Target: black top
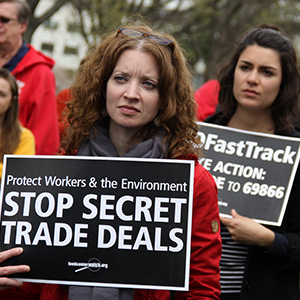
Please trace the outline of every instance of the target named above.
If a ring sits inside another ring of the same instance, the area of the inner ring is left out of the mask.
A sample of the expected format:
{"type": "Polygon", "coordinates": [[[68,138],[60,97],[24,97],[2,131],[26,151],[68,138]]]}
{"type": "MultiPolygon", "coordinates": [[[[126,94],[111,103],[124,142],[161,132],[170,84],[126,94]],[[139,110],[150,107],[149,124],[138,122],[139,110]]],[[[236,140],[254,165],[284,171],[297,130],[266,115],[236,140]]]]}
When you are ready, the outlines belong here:
{"type": "MultiPolygon", "coordinates": [[[[242,291],[240,295],[240,300],[264,300],[268,299],[277,300],[300,300],[299,283],[300,261],[300,169],[298,167],[284,217],[280,227],[274,226],[265,226],[277,233],[281,234],[286,238],[280,239],[276,238],[276,247],[271,247],[270,251],[265,251],[261,248],[256,246],[250,246],[248,251],[245,274],[243,282],[242,291]],[[287,245],[282,244],[285,240],[289,241],[287,245]],[[281,251],[285,249],[288,251],[281,251]]],[[[220,115],[222,114],[218,113],[204,120],[205,122],[220,125],[227,126],[229,120],[220,115]]],[[[277,135],[296,137],[300,137],[300,133],[294,129],[286,132],[276,132],[277,135]]]]}

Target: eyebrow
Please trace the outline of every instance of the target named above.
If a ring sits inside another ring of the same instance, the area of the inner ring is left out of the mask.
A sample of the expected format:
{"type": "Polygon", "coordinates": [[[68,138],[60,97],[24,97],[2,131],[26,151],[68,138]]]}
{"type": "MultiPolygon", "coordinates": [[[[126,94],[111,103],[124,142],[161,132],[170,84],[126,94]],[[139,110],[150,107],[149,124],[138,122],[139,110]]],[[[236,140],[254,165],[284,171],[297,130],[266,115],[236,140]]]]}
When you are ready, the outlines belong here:
{"type": "MultiPolygon", "coordinates": [[[[131,76],[129,71],[123,71],[120,69],[115,69],[112,73],[112,75],[116,75],[117,74],[126,76],[131,77],[131,76]]],[[[141,77],[144,79],[148,79],[153,80],[158,82],[159,80],[159,78],[156,78],[156,75],[155,78],[152,74],[151,76],[146,74],[146,76],[141,77]]]]}
{"type": "MultiPolygon", "coordinates": [[[[277,70],[279,69],[277,68],[272,66],[268,66],[267,64],[267,66],[263,65],[261,66],[260,67],[260,68],[267,69],[271,69],[276,71],[277,70]]],[[[253,66],[253,63],[249,62],[245,60],[241,60],[239,61],[247,65],[253,66]]]]}

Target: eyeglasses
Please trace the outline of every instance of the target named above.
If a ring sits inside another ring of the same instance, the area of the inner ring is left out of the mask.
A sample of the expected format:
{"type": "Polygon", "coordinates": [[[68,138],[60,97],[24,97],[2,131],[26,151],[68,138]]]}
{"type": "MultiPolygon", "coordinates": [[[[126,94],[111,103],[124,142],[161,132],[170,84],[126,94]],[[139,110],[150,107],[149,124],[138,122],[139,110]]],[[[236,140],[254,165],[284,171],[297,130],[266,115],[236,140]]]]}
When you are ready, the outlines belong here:
{"type": "Polygon", "coordinates": [[[142,32],[139,32],[141,31],[130,28],[119,28],[116,36],[118,36],[120,33],[126,36],[133,37],[146,37],[150,39],[163,46],[169,46],[173,52],[174,46],[174,42],[171,40],[165,37],[157,35],[154,35],[142,32]]]}
{"type": "Polygon", "coordinates": [[[10,22],[11,21],[17,20],[17,18],[9,18],[1,16],[0,17],[0,23],[2,24],[6,24],[10,22]]]}

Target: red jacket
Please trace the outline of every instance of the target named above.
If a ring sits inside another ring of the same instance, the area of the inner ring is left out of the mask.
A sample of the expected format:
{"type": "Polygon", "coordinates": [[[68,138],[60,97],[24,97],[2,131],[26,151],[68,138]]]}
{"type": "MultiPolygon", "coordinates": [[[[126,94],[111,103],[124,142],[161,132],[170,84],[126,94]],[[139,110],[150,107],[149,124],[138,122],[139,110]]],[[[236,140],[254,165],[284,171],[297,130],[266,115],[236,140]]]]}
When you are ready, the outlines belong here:
{"type": "MultiPolygon", "coordinates": [[[[219,265],[221,254],[221,244],[217,195],[217,189],[214,180],[209,172],[200,165],[194,155],[181,157],[181,158],[195,160],[194,186],[192,232],[191,247],[190,274],[189,291],[183,292],[176,292],[176,299],[186,299],[184,300],[199,299],[206,300],[219,299],[220,293],[220,282],[219,265]]],[[[6,291],[9,296],[2,298],[0,293],[0,299],[10,300],[14,299],[31,300],[39,299],[40,300],[68,300],[68,286],[50,285],[41,286],[41,298],[25,297],[20,298],[14,297],[12,289],[6,291]]],[[[170,295],[169,291],[153,290],[135,290],[135,300],[166,300],[170,299],[170,295]]],[[[34,285],[27,283],[25,285],[34,285]]]]}
{"type": "Polygon", "coordinates": [[[216,111],[219,101],[218,102],[219,93],[220,85],[219,87],[219,82],[216,80],[212,79],[204,83],[200,88],[196,90],[194,96],[197,106],[196,116],[199,121],[203,121],[208,117],[214,114],[216,111]]]}
{"type": "MultiPolygon", "coordinates": [[[[220,282],[219,265],[221,254],[220,224],[219,219],[217,195],[217,190],[215,182],[210,173],[199,164],[194,155],[181,157],[181,158],[195,160],[194,186],[193,205],[192,233],[191,244],[190,274],[189,287],[189,291],[183,292],[176,292],[175,298],[188,300],[195,299],[219,299],[220,295],[220,282]]],[[[136,290],[135,296],[135,300],[168,300],[169,296],[165,291],[153,290],[136,290]]]]}
{"type": "Polygon", "coordinates": [[[57,115],[56,102],[56,90],[55,77],[51,69],[54,65],[54,61],[40,52],[36,51],[33,47],[29,45],[29,50],[11,73],[16,77],[18,83],[20,96],[19,97],[19,119],[23,126],[31,130],[35,137],[36,147],[36,154],[49,155],[55,154],[57,152],[59,145],[59,139],[57,115]]]}
{"type": "Polygon", "coordinates": [[[0,300],[68,300],[68,286],[64,285],[49,284],[29,283],[25,282],[21,288],[11,288],[0,292],[0,300]]]}

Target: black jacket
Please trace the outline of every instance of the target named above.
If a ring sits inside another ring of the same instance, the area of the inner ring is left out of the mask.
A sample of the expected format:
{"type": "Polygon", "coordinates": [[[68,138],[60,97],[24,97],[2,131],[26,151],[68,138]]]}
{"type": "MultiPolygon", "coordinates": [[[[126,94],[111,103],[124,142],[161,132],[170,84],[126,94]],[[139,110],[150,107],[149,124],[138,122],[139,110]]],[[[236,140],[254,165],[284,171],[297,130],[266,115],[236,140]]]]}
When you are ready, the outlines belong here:
{"type": "MultiPolygon", "coordinates": [[[[276,232],[281,233],[285,235],[289,242],[289,246],[287,256],[279,255],[273,252],[264,251],[262,248],[255,246],[250,246],[248,254],[244,279],[240,300],[300,300],[299,283],[300,261],[300,168],[298,167],[283,221],[281,227],[271,226],[265,226],[276,232]]],[[[214,124],[227,126],[228,120],[218,113],[206,119],[205,122],[214,124]]],[[[276,133],[283,136],[300,137],[300,133],[295,130],[290,130],[292,131],[276,133]]]]}

